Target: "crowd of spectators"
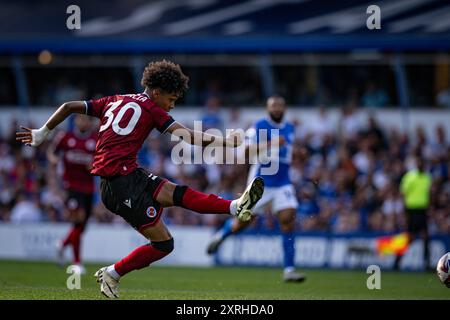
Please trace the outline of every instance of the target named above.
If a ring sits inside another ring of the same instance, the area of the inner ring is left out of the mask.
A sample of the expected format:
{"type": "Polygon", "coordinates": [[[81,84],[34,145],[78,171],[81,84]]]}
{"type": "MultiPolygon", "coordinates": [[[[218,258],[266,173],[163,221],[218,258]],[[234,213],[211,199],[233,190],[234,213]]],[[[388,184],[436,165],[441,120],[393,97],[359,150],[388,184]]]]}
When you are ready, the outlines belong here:
{"type": "MultiPolygon", "coordinates": [[[[399,183],[405,172],[415,166],[415,160],[418,156],[425,161],[427,171],[433,176],[432,197],[429,212],[429,226],[431,234],[450,234],[450,145],[443,125],[437,126],[432,135],[427,136],[423,127],[418,126],[413,134],[408,135],[395,128],[383,127],[373,115],[363,119],[350,107],[343,107],[338,121],[332,121],[327,108],[318,108],[315,118],[308,126],[299,119],[288,119],[296,123],[297,131],[290,174],[296,190],[299,203],[296,224],[298,231],[316,231],[337,233],[360,232],[394,233],[404,230],[406,225],[402,196],[399,190],[399,183]]],[[[61,167],[55,176],[48,168],[45,152],[48,142],[37,148],[22,146],[15,141],[16,123],[12,123],[10,133],[0,139],[0,221],[20,223],[27,221],[47,221],[58,222],[67,220],[64,208],[64,191],[61,185],[61,167]]],[[[233,199],[242,191],[247,181],[248,165],[224,165],[188,164],[178,165],[172,161],[171,154],[174,144],[167,135],[162,136],[156,133],[150,135],[138,156],[139,163],[153,173],[206,192],[216,193],[224,198],[233,199]]],[[[163,216],[167,224],[207,226],[219,227],[227,216],[193,213],[181,208],[166,208],[163,216]]],[[[224,118],[216,100],[209,100],[203,118],[210,126],[235,127],[237,123],[245,127],[251,124],[252,119],[241,120],[239,109],[226,109],[228,118],[224,118]]],[[[124,223],[122,219],[106,210],[97,196],[91,222],[106,223],[124,223]]],[[[262,230],[273,230],[278,228],[277,221],[269,212],[265,212],[250,227],[262,230]]]]}

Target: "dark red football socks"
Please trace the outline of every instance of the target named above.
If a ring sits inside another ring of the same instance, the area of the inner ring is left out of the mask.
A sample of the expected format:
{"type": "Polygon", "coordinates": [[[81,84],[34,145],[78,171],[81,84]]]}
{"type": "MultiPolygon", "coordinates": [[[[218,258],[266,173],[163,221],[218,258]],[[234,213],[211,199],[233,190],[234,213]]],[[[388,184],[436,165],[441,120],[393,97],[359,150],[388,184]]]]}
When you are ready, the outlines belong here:
{"type": "Polygon", "coordinates": [[[62,244],[63,247],[65,247],[71,243],[72,241],[72,239],[75,228],[72,228],[71,230],[66,237],[62,244]]]}
{"type": "Polygon", "coordinates": [[[213,194],[206,194],[195,190],[189,187],[187,187],[184,194],[182,198],[181,206],[187,209],[200,213],[230,213],[230,205],[232,201],[223,199],[213,194]]]}
{"type": "Polygon", "coordinates": [[[153,262],[159,260],[169,254],[169,252],[164,252],[157,249],[150,244],[139,247],[133,251],[127,256],[115,264],[114,263],[114,268],[117,273],[122,276],[132,271],[144,268],[148,266],[153,262]]]}
{"type": "Polygon", "coordinates": [[[74,262],[75,264],[79,264],[80,262],[80,251],[81,239],[81,235],[83,231],[83,228],[81,227],[75,227],[75,231],[72,243],[73,254],[74,256],[74,262]]]}
{"type": "Polygon", "coordinates": [[[64,247],[70,244],[72,245],[74,260],[75,265],[80,263],[80,251],[81,235],[84,229],[84,228],[80,226],[77,226],[72,228],[70,232],[66,238],[63,242],[63,247],[64,247]]]}

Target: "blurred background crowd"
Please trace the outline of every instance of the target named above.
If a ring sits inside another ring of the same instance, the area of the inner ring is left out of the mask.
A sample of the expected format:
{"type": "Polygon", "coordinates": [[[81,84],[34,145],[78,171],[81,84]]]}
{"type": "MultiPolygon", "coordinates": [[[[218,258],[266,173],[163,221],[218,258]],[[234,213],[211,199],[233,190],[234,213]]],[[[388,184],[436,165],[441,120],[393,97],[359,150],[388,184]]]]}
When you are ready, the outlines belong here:
{"type": "MultiPolygon", "coordinates": [[[[448,125],[450,121],[450,47],[447,3],[436,0],[392,0],[381,3],[381,29],[369,29],[366,23],[368,2],[359,0],[323,1],[232,0],[150,1],[145,0],[109,1],[107,6],[86,0],[77,0],[81,14],[80,29],[69,29],[66,24],[68,1],[59,1],[51,6],[44,0],[15,0],[0,3],[0,53],[0,221],[66,221],[60,166],[51,171],[45,154],[49,141],[36,149],[20,146],[13,137],[19,125],[40,126],[40,119],[35,117],[46,108],[55,108],[65,101],[89,99],[107,95],[140,92],[142,71],[148,62],[165,58],[179,63],[190,78],[188,94],[177,102],[178,108],[201,113],[197,120],[202,120],[204,128],[248,128],[254,120],[243,115],[248,108],[260,108],[258,115],[263,116],[265,99],[275,93],[284,96],[290,109],[299,111],[286,119],[296,124],[296,138],[291,175],[300,205],[297,214],[297,231],[359,232],[391,232],[405,230],[405,212],[399,186],[402,176],[415,166],[417,158],[425,160],[426,171],[432,175],[432,199],[428,210],[430,234],[450,233],[450,157],[448,125]],[[384,123],[378,115],[386,110],[401,116],[401,124],[384,123]],[[409,121],[408,114],[425,115],[421,123],[409,121]],[[441,123],[430,123],[428,115],[443,114],[441,123]],[[314,116],[306,121],[301,115],[304,109],[314,116]]],[[[139,163],[151,172],[204,191],[218,193],[225,198],[235,198],[246,183],[248,167],[244,165],[175,165],[170,158],[172,144],[166,136],[151,135],[139,155],[139,163]]],[[[182,209],[167,209],[164,218],[171,224],[221,226],[224,216],[195,214],[182,209]]],[[[97,196],[93,220],[102,223],[122,223],[121,219],[106,211],[97,196]]],[[[276,219],[267,213],[251,227],[262,230],[278,229],[276,219]]]]}
{"type": "MultiPolygon", "coordinates": [[[[399,187],[402,176],[409,170],[415,168],[417,158],[423,159],[433,180],[431,205],[428,211],[430,234],[450,233],[450,170],[450,145],[446,137],[445,123],[436,126],[431,135],[418,125],[411,136],[401,132],[397,127],[385,127],[377,121],[376,115],[372,114],[362,116],[353,102],[340,109],[340,118],[334,122],[325,106],[315,108],[314,121],[307,127],[301,118],[285,117],[296,125],[296,138],[290,175],[296,189],[299,206],[297,213],[297,231],[320,231],[336,233],[359,232],[398,232],[404,230],[406,226],[404,206],[399,187]]],[[[61,175],[63,169],[60,165],[56,170],[51,170],[45,154],[49,141],[36,149],[19,145],[15,140],[15,133],[18,123],[12,123],[8,134],[0,139],[0,220],[20,223],[28,221],[67,221],[61,175]]],[[[175,165],[171,158],[173,143],[168,136],[156,133],[149,136],[139,155],[139,164],[151,172],[176,182],[209,192],[216,193],[227,199],[234,199],[246,184],[248,165],[175,165]]],[[[242,119],[239,108],[223,108],[219,97],[210,97],[203,110],[201,119],[205,127],[249,129],[253,119],[242,119]]],[[[220,226],[226,217],[222,215],[200,215],[181,208],[166,208],[164,218],[168,224],[220,226]]],[[[98,194],[92,221],[103,223],[123,223],[121,218],[107,211],[98,198],[98,194]]],[[[278,230],[277,219],[268,211],[252,224],[252,228],[260,230],[278,230]]],[[[260,107],[263,115],[264,106],[260,107]]]]}

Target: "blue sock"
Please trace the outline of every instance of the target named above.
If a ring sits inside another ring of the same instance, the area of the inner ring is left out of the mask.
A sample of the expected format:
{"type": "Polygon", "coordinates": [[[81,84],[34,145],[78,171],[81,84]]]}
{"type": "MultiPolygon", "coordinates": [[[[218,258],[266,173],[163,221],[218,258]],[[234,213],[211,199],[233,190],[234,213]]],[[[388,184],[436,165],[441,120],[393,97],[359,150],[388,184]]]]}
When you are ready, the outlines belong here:
{"type": "Polygon", "coordinates": [[[283,231],[282,236],[283,247],[284,259],[284,268],[293,268],[294,266],[294,260],[295,248],[294,250],[295,237],[294,232],[290,232],[284,233],[283,231]]]}
{"type": "Polygon", "coordinates": [[[233,233],[232,230],[233,219],[231,218],[227,220],[226,220],[222,227],[218,232],[219,236],[220,234],[221,239],[224,239],[233,233]]]}

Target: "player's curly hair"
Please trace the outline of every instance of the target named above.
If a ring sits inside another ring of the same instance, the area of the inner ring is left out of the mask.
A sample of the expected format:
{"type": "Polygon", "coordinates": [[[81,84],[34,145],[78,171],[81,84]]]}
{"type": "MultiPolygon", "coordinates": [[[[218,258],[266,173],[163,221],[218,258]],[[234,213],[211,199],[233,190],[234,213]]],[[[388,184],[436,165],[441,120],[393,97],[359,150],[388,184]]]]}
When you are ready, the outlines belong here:
{"type": "Polygon", "coordinates": [[[168,93],[175,94],[179,97],[181,97],[185,94],[188,89],[188,84],[189,78],[185,75],[183,73],[179,65],[172,62],[165,60],[151,62],[145,67],[142,78],[141,83],[142,86],[147,87],[151,89],[161,89],[168,93]]]}

